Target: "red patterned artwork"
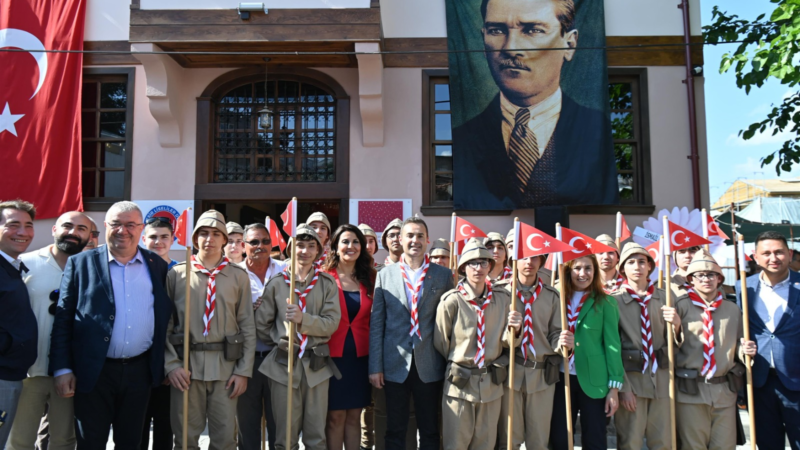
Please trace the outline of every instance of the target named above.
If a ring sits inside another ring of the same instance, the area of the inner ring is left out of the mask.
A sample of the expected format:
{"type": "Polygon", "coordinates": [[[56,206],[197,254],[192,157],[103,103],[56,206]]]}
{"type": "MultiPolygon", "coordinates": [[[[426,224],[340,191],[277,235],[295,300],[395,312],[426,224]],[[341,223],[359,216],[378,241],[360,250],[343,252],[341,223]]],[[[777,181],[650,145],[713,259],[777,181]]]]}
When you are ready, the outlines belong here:
{"type": "Polygon", "coordinates": [[[358,204],[358,223],[365,223],[374,229],[377,233],[381,233],[388,224],[394,219],[404,219],[403,214],[403,200],[397,201],[360,201],[358,204]]]}

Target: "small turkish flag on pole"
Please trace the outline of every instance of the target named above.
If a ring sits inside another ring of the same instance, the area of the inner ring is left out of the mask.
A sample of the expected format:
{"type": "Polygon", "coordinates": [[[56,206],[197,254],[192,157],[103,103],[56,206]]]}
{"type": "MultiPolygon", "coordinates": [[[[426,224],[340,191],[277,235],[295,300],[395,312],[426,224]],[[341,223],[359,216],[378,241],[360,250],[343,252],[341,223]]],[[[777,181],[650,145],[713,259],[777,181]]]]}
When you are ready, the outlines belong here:
{"type": "Polygon", "coordinates": [[[668,245],[664,246],[671,252],[686,248],[701,246],[712,243],[710,241],[692,232],[687,229],[667,220],[667,226],[665,230],[665,236],[668,245]]]}
{"type": "Polygon", "coordinates": [[[175,230],[175,237],[177,238],[178,244],[191,249],[193,245],[191,237],[192,231],[192,223],[193,219],[191,211],[192,208],[188,208],[182,212],[178,218],[175,230]]]}
{"type": "Polygon", "coordinates": [[[286,210],[281,214],[281,218],[283,222],[283,229],[290,237],[294,237],[296,233],[297,219],[297,199],[293,198],[289,203],[286,210]]]}
{"type": "Polygon", "coordinates": [[[514,258],[517,260],[549,253],[572,251],[576,249],[531,226],[521,222],[515,222],[515,235],[514,258]]]}
{"type": "Polygon", "coordinates": [[[618,211],[617,215],[615,236],[617,246],[619,247],[621,242],[626,240],[631,237],[631,232],[622,213],[618,211]]]}
{"type": "Polygon", "coordinates": [[[279,228],[275,222],[267,215],[265,222],[272,243],[272,247],[278,247],[282,253],[286,248],[287,244],[279,228]]]}
{"type": "Polygon", "coordinates": [[[708,231],[708,236],[717,236],[725,240],[731,240],[722,230],[712,216],[707,215],[706,224],[707,222],[706,228],[708,231]]]}
{"type": "Polygon", "coordinates": [[[616,250],[589,237],[576,231],[561,226],[561,240],[574,248],[573,250],[563,254],[563,263],[588,255],[609,252],[615,252],[616,250]]]}
{"type": "Polygon", "coordinates": [[[451,242],[467,241],[472,238],[487,237],[487,236],[482,230],[471,223],[459,217],[455,217],[455,225],[451,229],[451,242]]]}
{"type": "Polygon", "coordinates": [[[648,252],[655,262],[657,267],[663,267],[663,256],[662,241],[660,240],[644,248],[648,251],[648,252]]]}

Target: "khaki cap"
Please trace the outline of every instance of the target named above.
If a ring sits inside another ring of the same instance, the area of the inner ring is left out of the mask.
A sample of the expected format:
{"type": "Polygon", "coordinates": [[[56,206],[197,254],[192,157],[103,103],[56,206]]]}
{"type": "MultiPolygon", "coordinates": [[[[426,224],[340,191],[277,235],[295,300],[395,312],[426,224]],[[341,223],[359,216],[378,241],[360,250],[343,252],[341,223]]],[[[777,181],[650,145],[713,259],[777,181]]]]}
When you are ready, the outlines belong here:
{"type": "Polygon", "coordinates": [[[386,235],[388,231],[394,228],[402,229],[403,222],[399,219],[394,219],[387,225],[382,234],[381,239],[381,244],[384,249],[389,250],[386,241],[386,235]]]}
{"type": "Polygon", "coordinates": [[[620,250],[616,243],[616,240],[609,235],[607,234],[600,234],[596,239],[597,241],[601,243],[609,246],[615,249],[619,257],[620,251],[620,250]]]}
{"type": "Polygon", "coordinates": [[[210,227],[221,231],[225,236],[226,241],[228,237],[228,232],[226,226],[224,216],[219,212],[215,210],[208,210],[202,214],[196,223],[192,235],[193,242],[200,228],[205,227],[210,227]]]}
{"type": "Polygon", "coordinates": [[[487,237],[483,239],[484,245],[488,246],[489,243],[497,241],[501,243],[508,254],[508,251],[506,243],[506,239],[500,233],[494,232],[487,233],[487,237]]]}
{"type": "Polygon", "coordinates": [[[639,244],[634,242],[627,242],[623,247],[622,256],[621,254],[619,267],[621,272],[624,272],[624,265],[627,260],[631,257],[635,255],[641,255],[645,256],[651,265],[651,267],[648,273],[648,276],[651,275],[655,268],[655,261],[647,250],[639,244]]]}
{"type": "Polygon", "coordinates": [[[363,223],[358,225],[358,227],[362,232],[365,236],[370,236],[376,239],[377,242],[377,236],[375,232],[369,225],[363,223]]]}
{"type": "MultiPolygon", "coordinates": [[[[323,251],[323,248],[321,240],[319,236],[311,227],[306,224],[299,224],[296,229],[296,234],[298,237],[302,235],[308,235],[315,239],[318,245],[318,251],[315,260],[319,259],[323,251]]],[[[286,250],[288,255],[291,255],[292,248],[293,242],[293,238],[290,238],[287,245],[286,250]]]]}
{"type": "Polygon", "coordinates": [[[515,230],[512,228],[507,234],[505,240],[506,247],[508,244],[515,241],[515,230]]]}
{"type": "Polygon", "coordinates": [[[319,221],[323,223],[327,227],[328,231],[328,235],[331,236],[332,232],[331,226],[329,221],[327,217],[324,213],[320,212],[314,212],[307,218],[306,225],[310,225],[311,223],[319,221]]]}
{"type": "Polygon", "coordinates": [[[441,237],[440,239],[438,239],[432,244],[431,249],[429,254],[431,257],[436,256],[445,256],[450,257],[450,243],[441,237]]]}
{"type": "Polygon", "coordinates": [[[458,272],[461,272],[464,267],[468,262],[479,259],[485,259],[489,261],[490,265],[489,272],[493,269],[495,263],[491,252],[485,247],[481,241],[475,238],[471,238],[462,251],[458,264],[458,272]]]}
{"type": "Polygon", "coordinates": [[[235,222],[227,222],[226,225],[227,235],[239,233],[237,234],[244,234],[244,231],[241,225],[235,222]]]}
{"type": "Polygon", "coordinates": [[[721,268],[711,255],[708,254],[702,247],[695,255],[686,272],[687,278],[696,272],[714,272],[719,274],[724,279],[724,275],[721,268]]]}

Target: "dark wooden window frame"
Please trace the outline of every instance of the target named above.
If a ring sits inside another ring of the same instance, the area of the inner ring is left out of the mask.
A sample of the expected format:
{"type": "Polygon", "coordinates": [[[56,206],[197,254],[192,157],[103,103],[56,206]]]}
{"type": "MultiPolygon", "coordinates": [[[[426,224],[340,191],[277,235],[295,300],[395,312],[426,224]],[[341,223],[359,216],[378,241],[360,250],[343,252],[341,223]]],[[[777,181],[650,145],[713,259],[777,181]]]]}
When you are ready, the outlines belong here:
{"type": "MultiPolygon", "coordinates": [[[[608,68],[609,82],[622,81],[632,81],[634,91],[634,127],[639,133],[637,167],[640,175],[637,179],[636,186],[641,192],[639,202],[619,205],[576,205],[567,207],[569,214],[615,214],[620,211],[626,214],[638,214],[645,215],[652,214],[655,210],[652,200],[652,188],[650,144],[648,85],[647,68],[608,68]]],[[[433,106],[430,101],[432,80],[449,76],[449,69],[422,69],[422,202],[421,213],[430,216],[449,215],[456,211],[452,205],[433,201],[433,171],[435,154],[432,150],[431,125],[433,106]]],[[[510,215],[512,211],[483,210],[458,210],[459,215],[510,215]]]]}
{"type": "Polygon", "coordinates": [[[84,79],[96,77],[98,78],[114,76],[127,76],[126,105],[126,137],[125,142],[126,148],[123,193],[123,198],[114,197],[84,198],[84,211],[106,211],[116,202],[124,200],[131,200],[131,186],[133,157],[132,159],[133,150],[135,79],[135,68],[131,67],[123,68],[84,68],[83,73],[84,79]]]}

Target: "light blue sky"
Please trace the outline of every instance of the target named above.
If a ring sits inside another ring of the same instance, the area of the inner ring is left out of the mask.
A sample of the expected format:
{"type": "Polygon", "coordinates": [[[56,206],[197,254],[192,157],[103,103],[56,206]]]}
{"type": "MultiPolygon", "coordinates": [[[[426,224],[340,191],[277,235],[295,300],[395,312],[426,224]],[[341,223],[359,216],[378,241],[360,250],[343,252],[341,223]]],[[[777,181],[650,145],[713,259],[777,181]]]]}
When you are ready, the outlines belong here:
{"type": "MultiPolygon", "coordinates": [[[[780,103],[784,95],[793,91],[787,86],[780,85],[777,81],[770,81],[760,88],[753,88],[748,96],[744,90],[736,87],[733,71],[719,75],[719,64],[722,54],[736,50],[736,44],[704,46],[705,94],[710,196],[712,205],[737,178],[760,179],[777,177],[773,166],[760,167],[761,158],[779,148],[784,140],[781,136],[757,135],[747,142],[738,137],[738,132],[752,123],[763,119],[773,103],[780,103]]],[[[766,13],[768,18],[775,5],[766,0],[701,0],[701,17],[703,25],[710,23],[713,6],[720,5],[720,9],[739,16],[743,19],[754,20],[760,13],[766,13]]],[[[800,176],[800,167],[789,173],[782,173],[780,178],[791,178],[800,176]]]]}

